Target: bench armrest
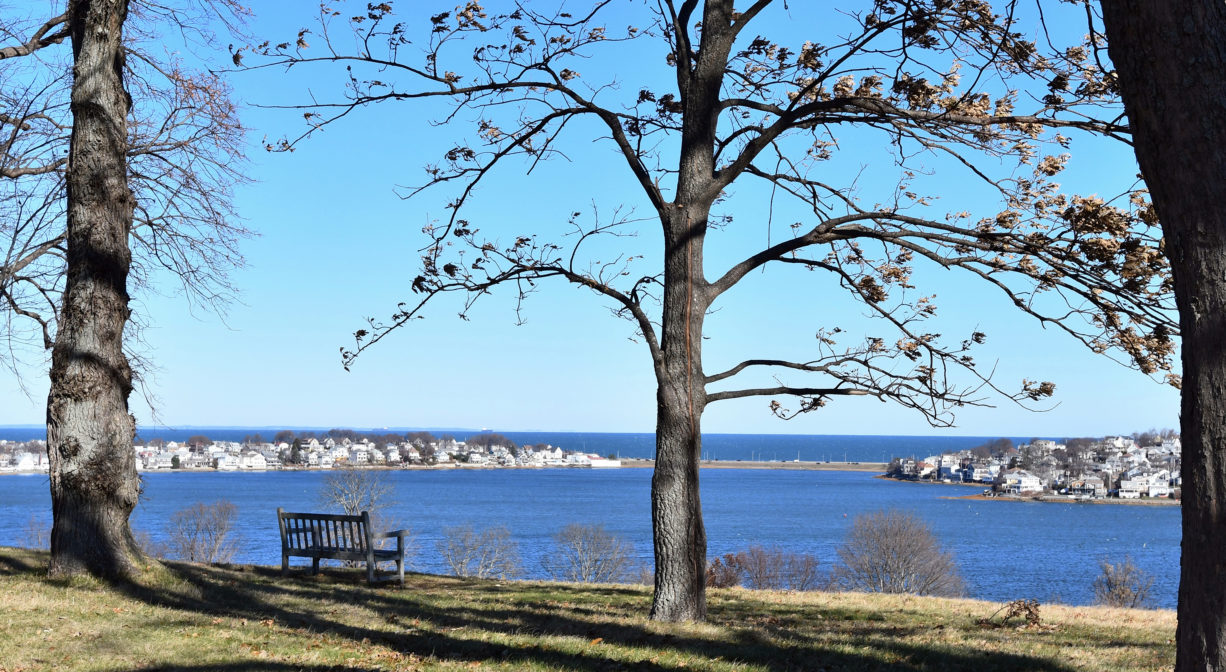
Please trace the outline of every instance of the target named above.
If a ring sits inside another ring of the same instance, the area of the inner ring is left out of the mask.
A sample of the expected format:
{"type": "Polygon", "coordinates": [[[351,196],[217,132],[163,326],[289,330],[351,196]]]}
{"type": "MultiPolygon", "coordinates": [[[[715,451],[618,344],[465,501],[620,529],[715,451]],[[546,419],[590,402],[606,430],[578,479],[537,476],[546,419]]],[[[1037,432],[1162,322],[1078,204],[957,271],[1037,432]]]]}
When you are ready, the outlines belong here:
{"type": "Polygon", "coordinates": [[[374,538],[390,538],[397,537],[402,538],[411,536],[411,531],[407,529],[402,529],[398,530],[392,531],[374,535],[374,538]]]}

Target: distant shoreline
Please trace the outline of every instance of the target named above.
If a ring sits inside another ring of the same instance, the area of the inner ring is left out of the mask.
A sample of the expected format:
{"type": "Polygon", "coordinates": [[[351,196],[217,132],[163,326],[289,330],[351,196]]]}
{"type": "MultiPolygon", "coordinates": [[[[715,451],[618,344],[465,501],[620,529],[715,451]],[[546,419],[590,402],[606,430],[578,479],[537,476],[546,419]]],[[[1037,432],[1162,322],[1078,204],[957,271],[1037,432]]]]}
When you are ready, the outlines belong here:
{"type": "MultiPolygon", "coordinates": [[[[772,470],[835,471],[858,472],[884,472],[888,464],[877,462],[796,462],[725,460],[700,460],[700,467],[706,469],[739,469],[772,470]]],[[[621,458],[621,465],[625,468],[641,468],[654,467],[656,461],[648,459],[621,458]]]]}
{"type": "Polygon", "coordinates": [[[912,483],[922,485],[936,485],[970,487],[976,487],[982,491],[974,494],[941,496],[940,499],[957,499],[983,501],[1001,501],[1027,503],[1032,502],[1036,503],[1107,504],[1116,504],[1140,506],[1161,506],[1180,505],[1180,500],[1161,498],[1122,499],[1114,497],[1079,500],[1072,499],[1065,495],[1049,494],[1034,496],[1024,496],[1013,494],[1000,493],[993,495],[983,494],[982,490],[991,489],[991,483],[969,483],[897,478],[883,474],[875,478],[901,483],[912,483]]]}
{"type": "Polygon", "coordinates": [[[1027,503],[1032,502],[1036,503],[1099,504],[1139,506],[1180,506],[1180,500],[1165,498],[1125,499],[1117,498],[1103,498],[1083,500],[1077,500],[1067,499],[1057,495],[1050,495],[1035,497],[1029,497],[1006,495],[989,496],[982,494],[959,496],[945,496],[941,499],[959,499],[983,501],[998,501],[1027,503]]]}
{"type": "MultiPolygon", "coordinates": [[[[829,471],[871,473],[882,473],[888,465],[876,462],[792,462],[717,460],[701,460],[700,467],[704,469],[731,469],[809,471],[829,471]]],[[[377,471],[458,470],[483,471],[537,469],[591,469],[585,466],[518,466],[508,467],[492,465],[440,464],[436,465],[414,465],[390,467],[363,467],[377,471]]],[[[139,474],[184,473],[230,473],[234,474],[263,473],[279,471],[329,472],[334,469],[302,467],[255,470],[219,470],[211,468],[189,468],[141,470],[139,474]]],[[[621,458],[621,468],[650,468],[655,466],[655,460],[634,458],[621,458]]],[[[32,471],[0,472],[0,476],[40,475],[47,476],[46,472],[32,471]]],[[[592,469],[596,471],[602,471],[615,468],[592,469]]]]}

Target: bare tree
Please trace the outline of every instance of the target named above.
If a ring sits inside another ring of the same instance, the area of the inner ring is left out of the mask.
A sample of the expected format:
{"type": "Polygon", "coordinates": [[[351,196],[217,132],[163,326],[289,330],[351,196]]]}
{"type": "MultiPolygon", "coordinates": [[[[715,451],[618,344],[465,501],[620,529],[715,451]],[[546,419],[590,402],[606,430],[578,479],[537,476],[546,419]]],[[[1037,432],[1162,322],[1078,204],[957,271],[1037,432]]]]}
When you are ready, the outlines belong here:
{"type": "Polygon", "coordinates": [[[1096,603],[1109,606],[1129,608],[1144,608],[1152,606],[1152,588],[1154,580],[1152,576],[1137,567],[1130,556],[1126,556],[1122,562],[1112,563],[1105,559],[1100,560],[1100,573],[1092,583],[1096,603]]]}
{"type": "MultiPolygon", "coordinates": [[[[1226,470],[1222,450],[1226,433],[1226,355],[1220,337],[1226,330],[1226,290],[1220,281],[1226,271],[1226,212],[1216,206],[1226,195],[1221,177],[1226,167],[1226,154],[1220,149],[1226,141],[1226,56],[1220,46],[1226,42],[1226,6],[1213,0],[1192,0],[1175,5],[1154,0],[1116,0],[1102,3],[1102,17],[1139,164],[1162,224],[1179,306],[1183,384],[1180,415],[1182,450],[1182,548],[1179,586],[1176,671],[1226,671],[1226,600],[1222,600],[1221,577],[1226,575],[1226,550],[1221,543],[1226,512],[1226,470]]],[[[1091,24],[1089,33],[1098,38],[1094,3],[1083,8],[1091,24]]]]}
{"type": "MultiPolygon", "coordinates": [[[[163,267],[179,277],[188,295],[219,307],[231,291],[223,273],[238,262],[235,242],[245,231],[231,223],[230,194],[241,178],[241,129],[223,83],[214,75],[185,68],[177,58],[152,55],[153,29],[160,35],[173,26],[184,34],[198,31],[180,11],[152,2],[137,2],[130,14],[128,0],[70,0],[63,14],[24,17],[9,9],[0,21],[0,62],[0,223],[0,317],[4,322],[5,364],[17,371],[21,344],[29,341],[52,351],[47,417],[53,515],[51,573],[59,576],[86,572],[110,578],[131,573],[141,566],[128,521],[140,490],[132,452],[133,422],[127,406],[134,379],[125,334],[134,334],[141,320],[131,320],[129,285],[141,286],[163,267]]],[[[238,8],[231,0],[206,3],[223,15],[238,8]]]]}
{"type": "MultiPolygon", "coordinates": [[[[227,272],[242,263],[237,243],[248,234],[232,208],[233,186],[244,183],[243,132],[227,85],[218,75],[186,64],[180,53],[166,49],[169,35],[177,33],[188,47],[216,39],[205,29],[217,16],[233,25],[243,10],[231,0],[184,0],[170,5],[136,0],[125,19],[122,63],[125,85],[134,102],[128,118],[127,175],[135,201],[130,244],[134,256],[128,281],[138,292],[158,284],[161,292],[169,289],[159,276],[174,278],[191,304],[222,311],[235,290],[228,280],[227,272]]],[[[66,255],[66,156],[72,122],[69,103],[71,53],[66,46],[68,12],[56,16],[26,15],[12,7],[0,12],[0,39],[14,43],[0,49],[0,112],[4,117],[0,180],[0,317],[4,320],[2,364],[18,373],[26,367],[23,355],[51,348],[64,286],[66,255]]],[[[127,325],[131,339],[137,336],[143,319],[127,325]]]]}
{"type": "Polygon", "coordinates": [[[1093,45],[1029,41],[1007,1],[999,13],[985,0],[879,0],[854,7],[752,0],[661,0],[634,8],[639,21],[627,28],[624,12],[606,22],[611,0],[546,9],[538,3],[495,14],[474,0],[428,18],[398,20],[387,2],[356,11],[327,8],[314,28],[258,48],[267,67],[338,69],[344,93],[293,107],[307,116],[308,130],[269,148],[286,150],[364,105],[438,98],[453,105],[441,124],[452,128],[471,118],[476,127],[427,169],[422,188],[451,187],[445,219],[430,225],[420,273],[409,283],[416,297],[355,333],[356,346],[343,354],[345,364],[414,319],[438,296],[463,295],[465,310],[503,284],[525,298],[547,279],[567,282],[609,301],[648,348],[657,383],[656,459],[652,490],[656,574],[652,618],[700,621],[705,615],[706,538],[698,487],[702,413],[711,402],[764,396],[781,418],[818,410],[837,397],[868,396],[913,408],[934,425],[952,425],[954,409],[1003,397],[1023,403],[1041,400],[1055,391],[1052,382],[999,383],[974,358],[981,331],[944,336],[932,324],[938,303],[911,285],[916,266],[950,269],[999,291],[1004,302],[1101,352],[1112,352],[1148,374],[1169,368],[1174,333],[1167,268],[1144,192],[1128,184],[1117,201],[1062,193],[1055,181],[1069,157],[1063,150],[1081,133],[1123,136],[1110,74],[1094,57],[1093,45]],[[838,293],[879,319],[860,334],[831,323],[818,326],[812,355],[795,359],[753,353],[708,369],[702,359],[705,317],[742,279],[769,266],[828,279],[822,301],[838,293]],[[571,216],[569,242],[491,227],[469,218],[466,207],[499,170],[565,156],[567,143],[594,139],[612,150],[611,162],[629,172],[639,192],[611,217],[571,216]],[[974,215],[957,204],[937,209],[926,175],[930,161],[996,205],[974,215]],[[727,265],[709,268],[703,256],[709,237],[750,225],[766,243],[727,265]],[[868,147],[882,156],[877,169],[896,168],[883,192],[847,180],[843,151],[862,155],[868,147]],[[736,186],[756,183],[771,193],[750,222],[736,222],[724,209],[736,186]],[[770,18],[793,25],[835,26],[802,43],[784,44],[754,30],[770,18]],[[662,233],[658,255],[627,248],[638,205],[662,233]],[[622,57],[654,51],[661,56],[658,76],[647,68],[607,77],[622,57]],[[776,196],[803,220],[783,228],[773,221],[776,196]],[[643,271],[633,263],[647,255],[661,264],[643,271]],[[776,374],[771,385],[751,380],[760,371],[776,374]]]}
{"type": "Polygon", "coordinates": [[[461,577],[508,579],[518,577],[522,572],[517,544],[511,539],[509,530],[504,527],[487,528],[478,532],[470,525],[447,528],[443,529],[443,537],[438,543],[438,551],[453,575],[461,577]]]}
{"type": "Polygon", "coordinates": [[[141,555],[127,521],[140,493],[131,440],[136,430],[127,405],[133,377],[123,349],[123,335],[129,312],[127,282],[131,259],[127,238],[132,225],[134,202],[128,183],[127,154],[127,119],[131,101],[124,86],[122,35],[128,7],[125,0],[90,2],[75,0],[69,4],[66,25],[73,43],[72,135],[67,174],[67,274],[52,358],[51,385],[47,406],[48,447],[54,519],[51,542],[51,575],[70,575],[84,573],[115,577],[136,573],[141,555]]]}
{"type": "Polygon", "coordinates": [[[624,582],[631,576],[634,566],[632,547],[625,539],[606,530],[603,525],[577,524],[568,524],[554,535],[555,548],[553,553],[544,557],[542,562],[546,571],[556,580],[589,583],[605,583],[624,582]]]}
{"type": "Polygon", "coordinates": [[[393,489],[384,471],[373,469],[363,469],[346,466],[334,469],[323,479],[319,496],[320,503],[327,507],[338,509],[346,515],[357,515],[364,511],[370,512],[373,518],[376,514],[392,504],[393,489]]]}
{"type": "Polygon", "coordinates": [[[169,556],[191,562],[214,563],[230,562],[236,554],[241,541],[234,529],[237,507],[226,499],[207,504],[198,502],[189,507],[176,512],[170,517],[167,548],[169,556]]]}
{"type": "MultiPolygon", "coordinates": [[[[318,497],[320,504],[326,508],[338,510],[347,515],[358,515],[364,511],[369,513],[372,528],[377,531],[383,531],[398,527],[390,518],[389,510],[395,506],[394,489],[384,470],[343,466],[334,469],[323,479],[318,497]]],[[[381,545],[389,543],[390,539],[378,539],[375,544],[381,545]]]]}
{"type": "Polygon", "coordinates": [[[963,586],[954,557],[943,549],[927,524],[914,514],[893,509],[857,515],[843,545],[838,550],[840,564],[835,568],[833,578],[835,585],[851,590],[890,593],[908,593],[922,595],[957,596],[963,594],[963,586]]]}

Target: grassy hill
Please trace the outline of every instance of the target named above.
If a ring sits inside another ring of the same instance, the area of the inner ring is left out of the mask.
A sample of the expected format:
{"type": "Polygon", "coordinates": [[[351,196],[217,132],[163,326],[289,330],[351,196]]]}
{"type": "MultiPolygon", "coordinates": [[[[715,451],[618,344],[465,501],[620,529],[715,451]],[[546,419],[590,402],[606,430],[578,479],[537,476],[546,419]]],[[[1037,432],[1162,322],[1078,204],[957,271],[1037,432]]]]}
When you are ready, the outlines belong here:
{"type": "Polygon", "coordinates": [[[0,547],[0,672],[43,670],[188,670],[196,672],[366,670],[892,670],[1056,671],[1071,670],[1157,670],[1173,668],[1175,618],[1172,612],[1043,605],[1039,626],[1016,620],[1002,626],[981,623],[1003,605],[978,601],[819,592],[799,594],[735,589],[710,591],[710,621],[704,624],[662,624],[646,621],[651,592],[645,587],[467,580],[411,574],[404,589],[391,584],[369,589],[362,581],[363,571],[337,569],[312,578],[299,572],[282,579],[277,569],[262,567],[219,567],[172,563],[152,570],[142,582],[115,588],[90,581],[52,582],[45,579],[46,553],[0,547]]]}

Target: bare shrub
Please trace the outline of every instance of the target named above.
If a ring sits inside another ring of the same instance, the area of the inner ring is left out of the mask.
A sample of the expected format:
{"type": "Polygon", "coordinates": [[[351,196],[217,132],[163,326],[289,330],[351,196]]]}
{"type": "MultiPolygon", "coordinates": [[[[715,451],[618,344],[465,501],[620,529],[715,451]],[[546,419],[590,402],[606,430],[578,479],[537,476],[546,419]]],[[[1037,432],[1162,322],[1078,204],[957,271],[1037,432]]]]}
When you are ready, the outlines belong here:
{"type": "Polygon", "coordinates": [[[1152,593],[1153,577],[1135,565],[1131,556],[1125,556],[1124,560],[1114,564],[1105,559],[1100,560],[1101,574],[1093,580],[1092,584],[1097,604],[1116,607],[1133,608],[1146,608],[1152,606],[1152,593]]]}
{"type": "Polygon", "coordinates": [[[632,546],[621,537],[606,530],[603,525],[576,524],[567,525],[554,535],[556,546],[555,553],[544,558],[541,563],[550,576],[556,580],[589,583],[609,583],[626,581],[633,570],[632,546]]]}
{"type": "Polygon", "coordinates": [[[953,554],[944,551],[928,525],[914,514],[892,509],[857,516],[843,544],[838,550],[840,562],[833,574],[834,585],[850,590],[890,593],[909,593],[923,595],[958,596],[962,594],[964,587],[953,554]]]}
{"type": "Polygon", "coordinates": [[[802,591],[815,588],[819,579],[817,558],[809,554],[790,552],[776,547],[766,548],[756,545],[734,556],[742,569],[746,586],[753,589],[794,590],[802,591]]]}
{"type": "Polygon", "coordinates": [[[196,503],[171,515],[167,544],[168,557],[194,562],[214,563],[231,561],[237,552],[239,539],[234,531],[234,523],[238,508],[227,499],[208,504],[196,503]]]}
{"type": "Polygon", "coordinates": [[[32,549],[45,550],[50,549],[50,535],[51,529],[49,524],[36,514],[31,514],[24,527],[21,543],[23,547],[32,549]]]}
{"type": "Polygon", "coordinates": [[[164,540],[155,540],[151,533],[146,529],[134,527],[132,530],[133,540],[144,555],[151,558],[168,558],[173,556],[168,542],[164,540]]]}
{"type": "Polygon", "coordinates": [[[438,544],[438,549],[445,563],[454,576],[480,578],[515,578],[522,573],[517,543],[511,539],[509,530],[505,527],[487,528],[478,532],[470,525],[447,528],[443,529],[443,538],[438,544]]]}
{"type": "Polygon", "coordinates": [[[727,588],[741,585],[743,578],[741,567],[736,561],[735,554],[729,553],[710,561],[706,571],[706,586],[713,588],[727,588]]]}
{"type": "Polygon", "coordinates": [[[819,562],[814,555],[787,551],[776,547],[766,548],[755,545],[744,551],[726,554],[710,563],[707,570],[707,586],[712,587],[728,587],[742,585],[753,589],[790,590],[802,591],[816,588],[820,578],[818,568],[819,562]]]}
{"type": "MultiPolygon", "coordinates": [[[[345,466],[334,469],[323,480],[318,497],[320,504],[327,509],[338,510],[347,515],[358,515],[365,511],[370,515],[371,532],[378,534],[398,527],[388,514],[388,510],[394,506],[393,488],[383,470],[345,466]]],[[[375,546],[382,548],[391,543],[390,539],[375,539],[375,546]]],[[[405,543],[410,545],[411,537],[406,537],[405,543]]],[[[406,549],[406,558],[410,552],[406,549]]]]}
{"type": "Polygon", "coordinates": [[[652,586],[655,581],[655,575],[653,567],[640,563],[635,566],[631,576],[631,583],[648,586],[652,586]]]}

